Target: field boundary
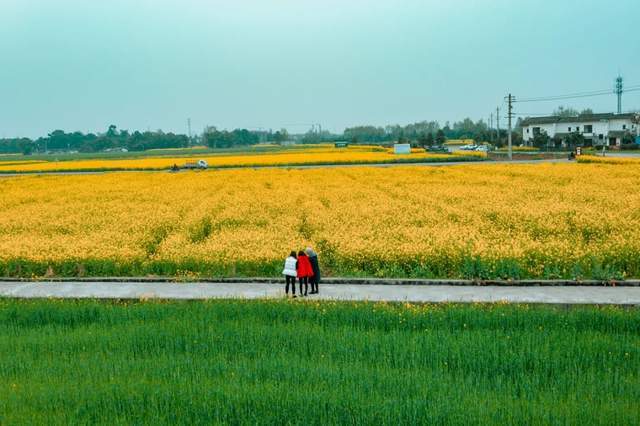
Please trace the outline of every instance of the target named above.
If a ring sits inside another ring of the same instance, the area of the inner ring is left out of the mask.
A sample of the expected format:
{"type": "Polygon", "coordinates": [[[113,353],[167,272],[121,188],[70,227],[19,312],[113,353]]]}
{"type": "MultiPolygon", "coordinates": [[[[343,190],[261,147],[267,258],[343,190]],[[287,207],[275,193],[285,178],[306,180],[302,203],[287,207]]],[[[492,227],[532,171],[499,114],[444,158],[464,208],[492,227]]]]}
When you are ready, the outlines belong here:
{"type": "MultiPolygon", "coordinates": [[[[491,286],[508,287],[640,287],[640,279],[626,280],[538,280],[534,279],[528,280],[477,280],[455,279],[400,279],[332,277],[322,279],[322,284],[339,285],[368,285],[391,286],[425,286],[487,287],[491,286]]],[[[0,277],[0,283],[12,282],[17,283],[92,283],[96,282],[111,283],[172,283],[241,284],[283,284],[283,277],[256,277],[252,278],[242,277],[212,277],[208,278],[188,277],[160,277],[150,276],[148,277],[77,277],[73,278],[53,277],[20,278],[12,277],[0,277]]]]}

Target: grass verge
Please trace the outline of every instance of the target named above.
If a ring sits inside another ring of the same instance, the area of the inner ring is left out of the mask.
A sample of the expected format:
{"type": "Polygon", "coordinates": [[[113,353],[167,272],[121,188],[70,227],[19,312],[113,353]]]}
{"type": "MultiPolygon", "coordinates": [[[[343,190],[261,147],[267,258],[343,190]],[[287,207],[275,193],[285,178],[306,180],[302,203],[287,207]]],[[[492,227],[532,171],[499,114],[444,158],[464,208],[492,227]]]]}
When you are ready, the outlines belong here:
{"type": "MultiPolygon", "coordinates": [[[[356,261],[327,250],[320,259],[323,276],[363,278],[390,278],[507,280],[546,279],[595,280],[622,280],[640,277],[640,258],[634,255],[632,250],[621,247],[617,253],[603,253],[600,257],[589,256],[567,259],[529,255],[521,259],[491,259],[470,255],[431,257],[427,259],[386,259],[366,258],[356,261]]],[[[89,258],[60,261],[34,261],[27,259],[11,259],[0,261],[0,277],[26,278],[59,277],[143,277],[147,276],[221,278],[281,277],[282,260],[257,262],[241,261],[230,263],[219,263],[189,258],[178,261],[143,258],[139,259],[113,259],[89,258]]],[[[198,240],[211,231],[209,222],[203,221],[192,230],[192,238],[198,240]]],[[[150,241],[145,250],[152,252],[157,249],[155,241],[150,241]]]]}

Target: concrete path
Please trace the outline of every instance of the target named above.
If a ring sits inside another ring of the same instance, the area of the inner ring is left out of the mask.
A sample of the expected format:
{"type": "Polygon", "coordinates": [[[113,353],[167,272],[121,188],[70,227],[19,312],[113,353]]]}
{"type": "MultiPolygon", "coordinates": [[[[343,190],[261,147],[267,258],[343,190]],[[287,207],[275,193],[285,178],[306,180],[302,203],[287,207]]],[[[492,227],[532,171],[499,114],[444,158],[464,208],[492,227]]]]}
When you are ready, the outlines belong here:
{"type": "MultiPolygon", "coordinates": [[[[455,302],[459,303],[492,302],[565,304],[640,305],[640,287],[592,287],[581,286],[547,287],[448,286],[374,285],[343,285],[325,284],[320,287],[321,291],[320,295],[309,296],[308,299],[318,300],[414,302],[455,302]]],[[[239,283],[116,283],[94,282],[5,282],[0,284],[0,297],[21,298],[84,298],[107,299],[247,299],[277,298],[284,297],[284,285],[274,284],[239,283]]]]}

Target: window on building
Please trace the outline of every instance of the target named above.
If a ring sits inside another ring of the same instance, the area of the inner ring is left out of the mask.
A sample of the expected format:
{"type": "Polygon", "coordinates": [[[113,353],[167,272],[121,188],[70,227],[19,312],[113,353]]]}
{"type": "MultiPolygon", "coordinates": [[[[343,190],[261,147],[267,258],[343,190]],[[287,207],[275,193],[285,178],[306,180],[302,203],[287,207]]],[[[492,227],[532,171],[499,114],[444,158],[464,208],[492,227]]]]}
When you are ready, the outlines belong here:
{"type": "Polygon", "coordinates": [[[534,136],[540,134],[541,128],[539,127],[535,127],[534,126],[533,131],[534,136]]]}
{"type": "Polygon", "coordinates": [[[571,132],[572,131],[572,127],[568,127],[568,132],[571,132]]]}
{"type": "Polygon", "coordinates": [[[530,133],[530,129],[528,127],[526,130],[527,133],[530,133]]]}
{"type": "Polygon", "coordinates": [[[626,124],[625,126],[624,124],[622,127],[623,130],[626,130],[627,128],[626,124]]]}
{"type": "Polygon", "coordinates": [[[578,127],[580,126],[576,127],[576,132],[580,132],[580,127],[578,127]]]}
{"type": "Polygon", "coordinates": [[[593,126],[591,125],[585,125],[584,128],[584,132],[587,133],[593,133],[593,126]]]}

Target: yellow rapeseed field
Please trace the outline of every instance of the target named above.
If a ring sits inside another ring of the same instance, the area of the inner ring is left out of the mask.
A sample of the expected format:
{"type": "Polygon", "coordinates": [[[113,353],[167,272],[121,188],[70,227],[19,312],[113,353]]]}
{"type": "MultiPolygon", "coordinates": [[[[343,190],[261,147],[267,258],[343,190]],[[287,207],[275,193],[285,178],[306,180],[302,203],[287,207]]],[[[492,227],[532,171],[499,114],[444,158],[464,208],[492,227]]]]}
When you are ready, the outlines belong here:
{"type": "Polygon", "coordinates": [[[602,164],[625,165],[640,165],[640,157],[617,157],[605,156],[605,157],[593,155],[582,155],[577,158],[578,163],[598,163],[602,164]]]}
{"type": "Polygon", "coordinates": [[[246,154],[184,157],[173,157],[169,156],[123,159],[105,159],[40,162],[8,163],[0,163],[0,172],[20,172],[94,170],[156,170],[167,169],[175,164],[179,166],[183,165],[187,162],[202,159],[206,160],[212,168],[293,165],[316,164],[358,164],[400,162],[447,161],[460,160],[461,155],[467,159],[472,159],[482,157],[481,153],[469,153],[453,155],[418,152],[407,155],[395,155],[380,147],[364,146],[356,146],[345,149],[338,149],[331,147],[322,146],[320,147],[304,148],[268,154],[246,154]]]}
{"type": "Polygon", "coordinates": [[[509,278],[544,277],[610,277],[639,276],[640,267],[640,168],[589,164],[556,164],[522,165],[475,164],[442,168],[419,167],[292,170],[281,169],[212,171],[203,173],[121,173],[75,176],[25,176],[0,179],[0,274],[5,275],[129,275],[194,273],[208,275],[278,275],[288,251],[312,245],[319,250],[326,273],[337,275],[509,278]]]}

